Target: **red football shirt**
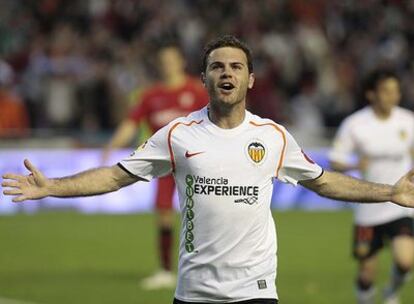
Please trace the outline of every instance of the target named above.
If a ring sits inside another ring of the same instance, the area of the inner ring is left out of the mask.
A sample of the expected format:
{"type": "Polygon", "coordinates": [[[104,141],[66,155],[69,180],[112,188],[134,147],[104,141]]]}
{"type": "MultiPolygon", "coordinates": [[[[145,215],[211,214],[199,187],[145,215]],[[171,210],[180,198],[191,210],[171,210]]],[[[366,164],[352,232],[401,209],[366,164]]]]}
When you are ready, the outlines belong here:
{"type": "Polygon", "coordinates": [[[188,114],[205,106],[209,100],[207,92],[201,82],[197,78],[188,77],[185,83],[180,87],[171,89],[162,84],[155,85],[147,89],[141,96],[141,102],[129,113],[129,118],[138,123],[143,119],[147,120],[152,131],[154,132],[166,125],[175,118],[188,115],[188,114]]]}

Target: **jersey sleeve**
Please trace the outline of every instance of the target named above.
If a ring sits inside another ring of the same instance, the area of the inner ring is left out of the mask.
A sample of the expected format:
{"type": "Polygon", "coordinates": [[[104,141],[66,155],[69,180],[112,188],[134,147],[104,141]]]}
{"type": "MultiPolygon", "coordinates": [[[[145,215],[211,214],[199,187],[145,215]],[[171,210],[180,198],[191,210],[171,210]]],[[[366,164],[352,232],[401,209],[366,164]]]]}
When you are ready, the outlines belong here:
{"type": "Polygon", "coordinates": [[[168,144],[168,138],[169,124],[159,130],[143,144],[136,149],[130,156],[118,163],[119,166],[132,175],[142,178],[148,181],[154,178],[167,175],[172,172],[172,166],[168,144]]]}
{"type": "Polygon", "coordinates": [[[295,185],[300,181],[305,180],[315,179],[322,175],[323,169],[304,153],[293,137],[285,130],[286,143],[284,156],[279,170],[277,178],[281,181],[285,183],[289,183],[295,185]]]}
{"type": "Polygon", "coordinates": [[[333,161],[345,164],[349,164],[351,162],[351,158],[356,149],[355,141],[352,135],[352,130],[351,125],[349,121],[345,121],[340,127],[333,141],[333,146],[331,150],[328,155],[330,161],[333,161]]]}

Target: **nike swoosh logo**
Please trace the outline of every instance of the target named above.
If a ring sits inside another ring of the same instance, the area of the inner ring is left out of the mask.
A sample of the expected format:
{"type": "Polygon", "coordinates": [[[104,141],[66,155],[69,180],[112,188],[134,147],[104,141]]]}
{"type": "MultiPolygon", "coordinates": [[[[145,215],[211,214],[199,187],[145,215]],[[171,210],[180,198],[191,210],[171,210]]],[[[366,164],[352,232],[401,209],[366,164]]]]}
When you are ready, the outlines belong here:
{"type": "Polygon", "coordinates": [[[186,150],[185,157],[188,158],[204,153],[205,153],[204,151],[200,152],[190,153],[187,151],[186,150]]]}

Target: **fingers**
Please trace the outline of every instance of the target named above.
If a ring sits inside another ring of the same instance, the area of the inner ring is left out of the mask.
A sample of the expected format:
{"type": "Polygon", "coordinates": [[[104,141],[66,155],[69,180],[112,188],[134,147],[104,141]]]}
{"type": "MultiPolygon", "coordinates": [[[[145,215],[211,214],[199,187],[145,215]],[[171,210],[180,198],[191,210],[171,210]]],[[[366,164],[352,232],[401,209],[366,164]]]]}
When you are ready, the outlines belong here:
{"type": "MultiPolygon", "coordinates": [[[[24,181],[26,177],[25,176],[11,173],[7,173],[2,176],[4,180],[5,179],[9,179],[19,181],[24,181]]],[[[32,173],[35,174],[41,174],[41,172],[27,159],[25,159],[24,162],[25,167],[32,173]]]]}
{"type": "Polygon", "coordinates": [[[6,195],[17,195],[22,194],[22,190],[18,188],[14,188],[16,189],[8,189],[3,191],[3,194],[6,195]]]}
{"type": "Polygon", "coordinates": [[[21,180],[24,180],[24,176],[13,174],[4,174],[3,177],[5,179],[9,179],[4,181],[3,181],[1,185],[3,187],[8,187],[13,189],[7,189],[3,191],[4,196],[5,195],[20,195],[20,196],[12,198],[12,202],[21,202],[27,199],[26,198],[23,194],[22,196],[22,191],[20,188],[21,184],[20,183],[21,180]]]}
{"type": "Polygon", "coordinates": [[[2,175],[3,179],[8,179],[18,181],[23,181],[25,177],[24,176],[10,173],[9,173],[2,175]]]}
{"type": "Polygon", "coordinates": [[[20,183],[15,181],[3,181],[1,185],[3,187],[11,187],[16,188],[20,186],[20,183]]]}
{"type": "Polygon", "coordinates": [[[12,202],[16,203],[25,201],[27,199],[23,194],[22,196],[16,197],[12,199],[12,202]]]}
{"type": "MultiPolygon", "coordinates": [[[[20,195],[18,196],[13,198],[12,201],[12,202],[17,203],[22,202],[28,199],[27,198],[25,195],[22,195],[23,193],[21,189],[20,188],[16,188],[14,189],[8,189],[3,191],[3,194],[6,195],[20,195]]],[[[8,187],[10,187],[9,185],[8,187]]],[[[11,185],[11,182],[10,183],[11,185]]]]}
{"type": "Polygon", "coordinates": [[[25,167],[31,172],[35,174],[39,173],[38,169],[27,159],[25,159],[24,162],[25,167]]]}
{"type": "Polygon", "coordinates": [[[36,167],[27,159],[25,159],[24,162],[25,167],[33,174],[29,174],[37,178],[43,178],[43,175],[41,171],[36,167]]]}

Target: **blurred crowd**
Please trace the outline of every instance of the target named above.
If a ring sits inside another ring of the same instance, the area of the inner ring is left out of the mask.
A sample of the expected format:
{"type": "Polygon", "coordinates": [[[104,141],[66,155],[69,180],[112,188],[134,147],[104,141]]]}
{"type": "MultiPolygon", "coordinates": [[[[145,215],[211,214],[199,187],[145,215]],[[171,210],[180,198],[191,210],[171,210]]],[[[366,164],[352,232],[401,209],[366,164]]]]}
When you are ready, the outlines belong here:
{"type": "Polygon", "coordinates": [[[220,34],[236,34],[252,47],[255,60],[256,86],[249,96],[249,106],[253,112],[286,124],[293,128],[307,130],[315,135],[322,135],[328,127],[336,127],[345,116],[364,105],[360,92],[361,79],[370,71],[378,67],[394,68],[402,79],[405,107],[414,109],[414,0],[408,0],[313,0],[149,0],[2,0],[0,5],[0,136],[16,136],[27,135],[29,129],[77,130],[83,132],[105,132],[113,129],[135,101],[137,92],[157,80],[157,66],[153,55],[158,46],[167,40],[177,41],[185,53],[189,72],[195,75],[200,73],[202,49],[206,42],[220,34]]]}

